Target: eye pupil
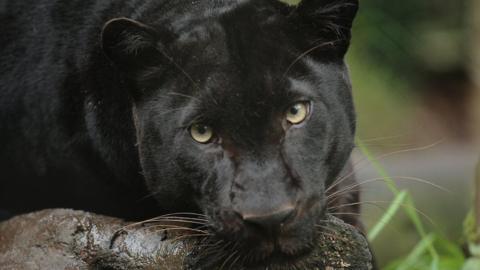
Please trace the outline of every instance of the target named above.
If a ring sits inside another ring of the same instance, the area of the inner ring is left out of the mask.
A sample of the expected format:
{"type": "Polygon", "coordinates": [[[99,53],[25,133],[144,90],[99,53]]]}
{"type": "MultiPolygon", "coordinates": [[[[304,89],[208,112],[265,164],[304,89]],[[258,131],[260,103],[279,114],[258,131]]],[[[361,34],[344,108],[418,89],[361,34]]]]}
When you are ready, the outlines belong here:
{"type": "Polygon", "coordinates": [[[296,106],[291,107],[290,112],[292,115],[296,115],[300,112],[299,111],[298,105],[296,106]]]}
{"type": "Polygon", "coordinates": [[[198,126],[197,128],[197,132],[202,135],[204,135],[207,131],[207,127],[205,126],[198,126]]]}
{"type": "Polygon", "coordinates": [[[200,143],[207,143],[211,141],[214,136],[214,134],[212,128],[206,125],[200,124],[195,124],[190,127],[190,134],[194,140],[200,143]]]}
{"type": "Polygon", "coordinates": [[[287,111],[286,116],[286,120],[290,123],[296,125],[302,123],[307,117],[309,113],[309,107],[307,103],[305,102],[299,102],[291,106],[287,111]]]}

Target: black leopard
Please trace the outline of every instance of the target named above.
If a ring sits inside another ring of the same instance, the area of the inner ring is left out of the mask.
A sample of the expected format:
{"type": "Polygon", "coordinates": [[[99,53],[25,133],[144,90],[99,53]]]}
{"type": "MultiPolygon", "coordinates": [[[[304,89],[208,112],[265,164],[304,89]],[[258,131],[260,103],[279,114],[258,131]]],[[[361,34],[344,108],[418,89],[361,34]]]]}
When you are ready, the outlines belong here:
{"type": "MultiPolygon", "coordinates": [[[[0,208],[3,215],[14,215],[46,208],[74,208],[136,221],[168,213],[188,212],[205,214],[211,230],[220,237],[235,240],[262,261],[276,257],[294,258],[309,251],[316,225],[330,206],[353,205],[359,201],[358,192],[340,192],[354,181],[347,168],[355,137],[355,114],[348,71],[344,61],[351,37],[351,27],[358,8],[358,0],[305,0],[296,7],[272,0],[1,0],[0,9],[0,208]],[[338,182],[343,169],[347,177],[338,182]]],[[[344,220],[358,226],[358,218],[354,216],[344,220]]],[[[358,212],[358,207],[354,206],[346,212],[358,212]]]]}

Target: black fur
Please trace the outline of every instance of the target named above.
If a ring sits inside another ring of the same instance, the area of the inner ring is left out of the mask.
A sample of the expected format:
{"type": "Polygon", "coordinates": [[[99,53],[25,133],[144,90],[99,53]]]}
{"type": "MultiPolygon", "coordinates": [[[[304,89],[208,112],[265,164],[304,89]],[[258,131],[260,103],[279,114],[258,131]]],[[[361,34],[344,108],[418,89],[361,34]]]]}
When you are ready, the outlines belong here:
{"type": "MultiPolygon", "coordinates": [[[[355,118],[348,72],[343,60],[350,41],[350,30],[358,5],[358,0],[305,0],[299,7],[290,7],[274,0],[96,0],[4,0],[0,6],[0,164],[0,208],[15,214],[46,208],[67,207],[132,219],[139,219],[176,211],[197,211],[206,213],[218,234],[238,238],[259,238],[238,224],[238,212],[269,212],[286,203],[294,203],[297,211],[288,226],[289,238],[277,246],[279,252],[292,255],[308,248],[315,222],[325,210],[325,190],[344,168],[353,146],[355,118]],[[298,100],[311,104],[311,113],[306,122],[298,126],[285,125],[285,111],[298,100]],[[211,144],[198,144],[189,135],[190,124],[199,122],[212,126],[217,139],[211,144]]],[[[271,254],[269,247],[256,244],[260,253],[271,254]]]]}

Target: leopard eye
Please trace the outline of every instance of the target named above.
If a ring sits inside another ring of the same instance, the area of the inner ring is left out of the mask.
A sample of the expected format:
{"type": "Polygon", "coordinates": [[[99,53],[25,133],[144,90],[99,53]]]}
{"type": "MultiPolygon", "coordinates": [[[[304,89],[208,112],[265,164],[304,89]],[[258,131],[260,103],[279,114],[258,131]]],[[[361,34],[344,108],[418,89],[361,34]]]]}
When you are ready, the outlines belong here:
{"type": "Polygon", "coordinates": [[[286,118],[288,122],[294,125],[296,125],[300,124],[305,121],[308,116],[310,108],[309,109],[309,104],[306,102],[298,102],[293,105],[287,110],[286,114],[286,118]]]}
{"type": "Polygon", "coordinates": [[[212,140],[214,136],[213,129],[210,127],[206,125],[202,124],[193,124],[190,128],[190,134],[191,136],[196,142],[204,144],[208,143],[212,140]]]}

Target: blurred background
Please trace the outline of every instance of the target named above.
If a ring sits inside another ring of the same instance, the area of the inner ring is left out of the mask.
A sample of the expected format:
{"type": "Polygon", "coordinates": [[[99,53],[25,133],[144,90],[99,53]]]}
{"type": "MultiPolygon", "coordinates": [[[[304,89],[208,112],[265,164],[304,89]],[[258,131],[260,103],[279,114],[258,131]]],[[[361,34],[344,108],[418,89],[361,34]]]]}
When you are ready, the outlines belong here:
{"type": "MultiPolygon", "coordinates": [[[[418,212],[428,230],[434,232],[452,243],[462,244],[462,224],[472,204],[474,171],[480,155],[480,0],[430,0],[426,1],[410,0],[396,1],[374,0],[360,0],[361,8],[354,26],[352,46],[346,60],[350,67],[358,116],[358,139],[368,148],[397,183],[399,189],[407,189],[412,195],[418,212]],[[433,185],[439,185],[448,191],[442,190],[433,185]]],[[[384,267],[390,263],[408,255],[421,240],[411,221],[399,212],[372,243],[380,264],[384,267]]],[[[383,215],[394,197],[381,180],[360,186],[364,190],[363,218],[367,228],[371,229],[383,215]]],[[[357,148],[354,155],[356,165],[355,170],[360,181],[367,181],[379,177],[378,171],[357,148]]],[[[441,269],[451,269],[444,265],[441,269]]]]}
{"type": "MultiPolygon", "coordinates": [[[[379,160],[401,189],[406,188],[412,193],[415,204],[427,227],[453,242],[462,243],[462,224],[472,204],[474,171],[480,155],[480,0],[433,0],[425,1],[411,0],[395,1],[373,0],[360,0],[361,9],[353,31],[353,44],[347,60],[350,66],[359,121],[358,137],[379,160]],[[431,185],[399,177],[417,178],[436,184],[449,191],[443,191],[431,185]]],[[[400,213],[385,229],[373,243],[378,259],[383,266],[400,257],[408,254],[420,240],[412,224],[400,213]]],[[[374,182],[363,186],[365,203],[363,217],[367,227],[373,226],[384,213],[389,201],[393,198],[383,183],[374,182]]],[[[358,150],[355,156],[357,165],[356,170],[359,180],[365,181],[379,176],[358,150]]]]}

